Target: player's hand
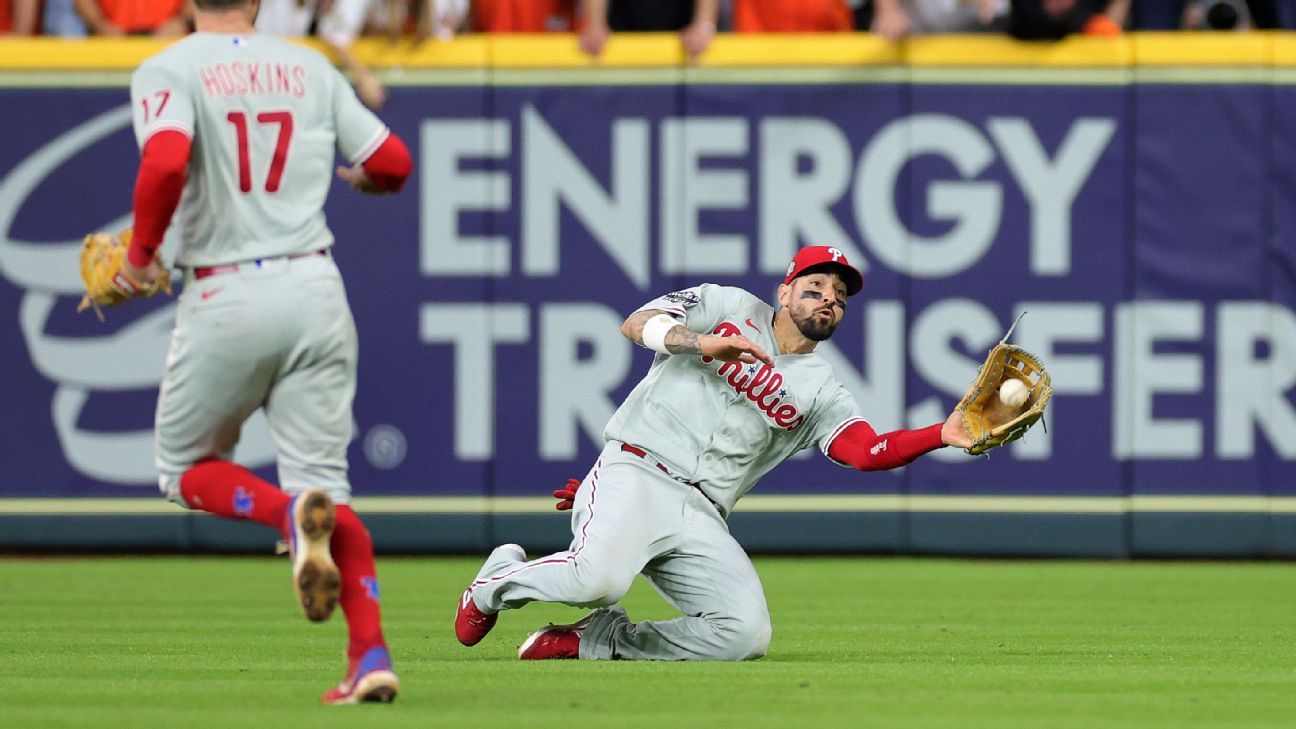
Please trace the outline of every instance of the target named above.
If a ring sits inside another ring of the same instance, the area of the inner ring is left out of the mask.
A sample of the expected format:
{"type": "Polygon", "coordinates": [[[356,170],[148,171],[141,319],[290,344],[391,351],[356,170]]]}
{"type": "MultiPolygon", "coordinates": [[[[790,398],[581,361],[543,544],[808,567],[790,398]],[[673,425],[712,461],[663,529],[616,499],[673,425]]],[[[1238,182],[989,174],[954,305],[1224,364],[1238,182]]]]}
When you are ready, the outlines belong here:
{"type": "Polygon", "coordinates": [[[581,485],[581,481],[577,479],[572,478],[562,487],[552,492],[553,497],[559,500],[555,506],[556,510],[561,511],[571,510],[574,505],[574,498],[581,485]]]}
{"type": "Polygon", "coordinates": [[[963,423],[962,413],[956,409],[950,415],[942,426],[941,431],[942,442],[947,445],[967,449],[974,443],[963,423]]]}
{"type": "Polygon", "coordinates": [[[133,265],[127,260],[122,261],[122,269],[133,283],[140,289],[148,289],[162,276],[164,272],[156,257],[147,267],[139,268],[133,265]]]}
{"type": "Polygon", "coordinates": [[[349,167],[339,166],[336,171],[337,176],[359,192],[372,195],[381,195],[389,193],[377,186],[369,179],[361,164],[356,164],[349,167]]]}
{"type": "Polygon", "coordinates": [[[737,335],[721,337],[712,335],[703,335],[698,338],[698,347],[701,354],[723,361],[739,361],[749,364],[760,362],[773,366],[774,360],[758,345],[741,335],[737,335]]]}

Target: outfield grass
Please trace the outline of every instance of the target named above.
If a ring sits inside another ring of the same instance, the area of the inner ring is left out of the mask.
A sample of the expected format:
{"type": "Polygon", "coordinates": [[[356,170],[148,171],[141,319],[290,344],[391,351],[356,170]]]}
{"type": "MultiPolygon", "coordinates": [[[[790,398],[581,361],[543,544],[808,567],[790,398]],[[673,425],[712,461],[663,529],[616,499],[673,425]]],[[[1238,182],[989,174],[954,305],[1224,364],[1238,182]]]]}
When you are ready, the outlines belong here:
{"type": "MultiPolygon", "coordinates": [[[[759,559],[774,621],[774,640],[767,658],[742,664],[549,662],[523,664],[514,650],[527,631],[550,621],[568,622],[582,613],[562,606],[535,605],[503,615],[496,630],[477,648],[461,648],[451,634],[454,602],[479,560],[428,558],[385,559],[380,564],[387,630],[403,685],[394,706],[328,707],[315,704],[318,694],[341,677],[344,625],[340,615],[324,626],[308,624],[296,611],[283,558],[146,558],[46,559],[2,558],[0,568],[0,727],[355,727],[489,727],[497,729],[616,727],[1123,727],[1296,727],[1296,566],[1290,564],[1018,562],[921,559],[759,559]]],[[[633,617],[669,617],[673,613],[640,581],[625,602],[633,617]]]]}

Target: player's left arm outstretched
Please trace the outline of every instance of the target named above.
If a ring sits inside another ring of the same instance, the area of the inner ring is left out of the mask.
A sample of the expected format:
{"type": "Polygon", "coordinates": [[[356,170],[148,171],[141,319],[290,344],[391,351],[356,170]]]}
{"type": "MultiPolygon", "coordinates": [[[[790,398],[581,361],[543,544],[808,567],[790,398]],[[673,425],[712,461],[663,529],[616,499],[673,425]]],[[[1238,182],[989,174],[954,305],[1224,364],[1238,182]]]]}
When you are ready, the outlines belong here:
{"type": "Polygon", "coordinates": [[[843,388],[837,392],[818,423],[836,424],[818,427],[817,440],[823,453],[836,463],[863,471],[887,470],[907,465],[926,453],[948,446],[967,448],[973,443],[963,423],[961,412],[957,408],[941,423],[914,430],[900,429],[879,434],[867,421],[860,417],[853,398],[843,388]]]}
{"type": "Polygon", "coordinates": [[[825,453],[835,462],[863,471],[887,470],[909,464],[922,455],[945,446],[969,447],[972,442],[963,425],[960,414],[956,411],[942,423],[916,430],[897,430],[879,434],[865,421],[858,420],[846,425],[829,443],[825,453]]]}

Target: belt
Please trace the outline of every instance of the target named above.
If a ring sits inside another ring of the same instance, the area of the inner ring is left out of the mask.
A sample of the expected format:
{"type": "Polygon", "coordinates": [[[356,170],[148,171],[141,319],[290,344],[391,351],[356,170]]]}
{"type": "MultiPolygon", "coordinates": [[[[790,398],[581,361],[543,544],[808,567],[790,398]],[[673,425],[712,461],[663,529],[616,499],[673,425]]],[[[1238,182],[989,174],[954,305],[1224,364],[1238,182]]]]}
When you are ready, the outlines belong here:
{"type": "Polygon", "coordinates": [[[645,450],[634,445],[623,443],[620,447],[621,451],[632,454],[652,464],[669,477],[682,483],[696,490],[722,514],[724,513],[720,507],[700,486],[698,482],[690,482],[684,481],[673,476],[667,468],[659,461],[645,450]]]}
{"type": "Polygon", "coordinates": [[[259,266],[266,262],[284,259],[289,260],[328,255],[326,248],[313,251],[292,255],[262,258],[244,262],[211,266],[196,267],[192,269],[193,277],[197,280],[220,274],[236,272],[243,263],[250,263],[259,266]]]}

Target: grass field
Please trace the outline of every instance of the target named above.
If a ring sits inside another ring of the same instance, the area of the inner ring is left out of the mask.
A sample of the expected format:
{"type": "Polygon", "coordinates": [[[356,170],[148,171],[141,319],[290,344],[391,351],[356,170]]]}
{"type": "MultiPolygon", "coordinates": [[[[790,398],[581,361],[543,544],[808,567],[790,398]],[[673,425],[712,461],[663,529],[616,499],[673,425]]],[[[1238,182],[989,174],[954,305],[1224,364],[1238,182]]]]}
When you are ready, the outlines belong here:
{"type": "MultiPolygon", "coordinates": [[[[315,704],[318,694],[341,677],[344,624],[339,615],[323,626],[309,624],[296,613],[284,558],[0,558],[0,726],[6,727],[421,727],[667,727],[1182,727],[1296,727],[1296,564],[959,561],[930,559],[758,559],[775,623],[769,656],[744,664],[553,662],[523,664],[514,649],[529,629],[583,614],[562,606],[533,605],[503,615],[496,630],[477,648],[463,649],[452,637],[455,598],[479,565],[476,559],[410,558],[380,561],[387,631],[402,682],[400,699],[391,706],[328,707],[315,704]]],[[[670,617],[672,611],[641,581],[625,602],[633,618],[670,617]]]]}

